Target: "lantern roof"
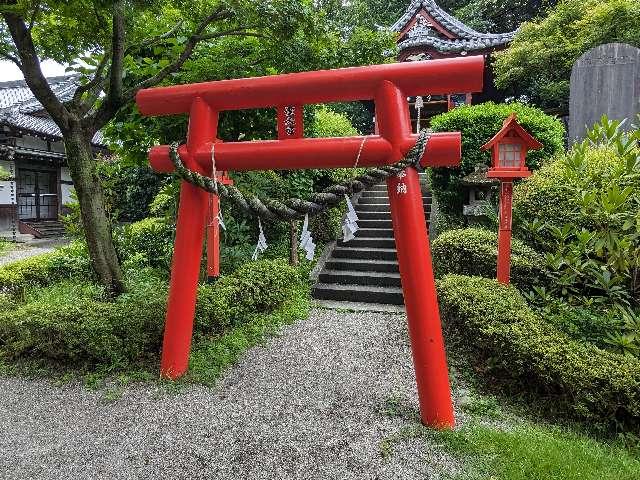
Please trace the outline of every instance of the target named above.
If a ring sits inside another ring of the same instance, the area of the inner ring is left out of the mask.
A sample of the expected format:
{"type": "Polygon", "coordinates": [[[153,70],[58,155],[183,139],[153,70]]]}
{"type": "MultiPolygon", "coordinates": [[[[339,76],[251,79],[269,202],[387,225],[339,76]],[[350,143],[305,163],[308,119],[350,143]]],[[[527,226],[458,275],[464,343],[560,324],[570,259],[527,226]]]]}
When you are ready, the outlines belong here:
{"type": "Polygon", "coordinates": [[[445,11],[433,0],[412,0],[402,17],[397,20],[390,28],[395,31],[400,33],[398,44],[400,51],[417,47],[430,47],[441,53],[454,54],[454,53],[463,54],[475,51],[505,46],[513,40],[516,32],[498,33],[484,33],[476,31],[445,11]]]}
{"type": "Polygon", "coordinates": [[[516,137],[522,140],[523,142],[529,150],[534,150],[542,148],[544,146],[518,123],[516,113],[513,113],[506,118],[501,129],[486,143],[481,148],[484,150],[488,150],[505,137],[516,137]]]}

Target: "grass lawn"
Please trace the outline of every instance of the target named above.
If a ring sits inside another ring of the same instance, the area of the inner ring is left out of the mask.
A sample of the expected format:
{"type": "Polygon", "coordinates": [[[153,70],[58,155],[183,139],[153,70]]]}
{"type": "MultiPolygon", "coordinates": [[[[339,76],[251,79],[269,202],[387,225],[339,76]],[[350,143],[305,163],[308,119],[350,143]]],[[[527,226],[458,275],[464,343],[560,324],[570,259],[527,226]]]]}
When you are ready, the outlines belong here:
{"type": "Polygon", "coordinates": [[[444,446],[447,451],[465,459],[469,467],[458,479],[529,480],[634,480],[640,478],[640,460],[621,446],[608,445],[578,434],[557,428],[528,424],[505,429],[482,425],[469,425],[455,431],[438,433],[436,437],[444,446]]]}

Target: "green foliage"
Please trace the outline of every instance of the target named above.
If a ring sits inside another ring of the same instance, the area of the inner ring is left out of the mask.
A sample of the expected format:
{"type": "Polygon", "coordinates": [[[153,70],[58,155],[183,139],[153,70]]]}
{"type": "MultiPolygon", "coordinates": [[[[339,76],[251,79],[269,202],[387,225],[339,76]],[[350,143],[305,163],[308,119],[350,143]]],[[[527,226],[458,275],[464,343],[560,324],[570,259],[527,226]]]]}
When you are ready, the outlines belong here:
{"type": "Polygon", "coordinates": [[[231,275],[223,277],[216,282],[215,286],[205,285],[200,286],[198,293],[198,300],[196,312],[196,330],[203,335],[218,334],[231,326],[235,326],[245,323],[250,316],[256,312],[268,312],[273,310],[284,302],[289,295],[292,288],[300,287],[301,283],[297,270],[282,260],[263,260],[246,263],[231,275]]]}
{"type": "Polygon", "coordinates": [[[15,295],[22,295],[26,287],[47,285],[63,279],[92,277],[92,272],[85,245],[80,242],[74,242],[68,246],[60,248],[53,252],[47,253],[10,263],[0,267],[0,292],[15,295]]]}
{"type": "Polygon", "coordinates": [[[577,59],[584,53],[595,46],[612,42],[628,43],[640,47],[640,3],[635,0],[565,0],[549,11],[549,15],[541,19],[523,24],[508,49],[494,54],[496,58],[495,67],[497,85],[502,88],[509,88],[518,94],[524,94],[539,105],[566,107],[568,103],[571,68],[577,59]]]}
{"type": "MultiPolygon", "coordinates": [[[[64,369],[111,372],[132,368],[156,368],[161,343],[168,285],[163,273],[149,268],[129,268],[127,272],[127,292],[113,301],[105,300],[104,289],[92,283],[76,279],[59,281],[43,288],[28,284],[22,299],[6,295],[0,296],[0,316],[0,363],[36,362],[40,365],[52,365],[64,369]]],[[[194,362],[216,363],[218,372],[244,350],[281,324],[291,321],[305,309],[306,287],[301,281],[298,271],[281,261],[264,260],[247,264],[233,274],[222,278],[214,285],[202,285],[199,290],[196,314],[194,348],[197,353],[194,362]]],[[[195,378],[210,378],[215,373],[199,371],[195,378]]]]}
{"type": "Polygon", "coordinates": [[[150,217],[119,228],[114,234],[117,250],[121,259],[125,261],[132,261],[138,264],[166,270],[170,269],[173,250],[174,231],[175,227],[164,218],[150,217]]]}
{"type": "Polygon", "coordinates": [[[281,326],[293,323],[296,319],[307,318],[309,310],[309,291],[306,285],[289,286],[288,293],[284,301],[271,312],[248,312],[242,324],[227,330],[222,335],[204,336],[198,338],[192,349],[190,357],[189,369],[186,380],[212,385],[226,368],[236,362],[245,351],[265,340],[266,337],[276,334],[281,326]]]}
{"type": "Polygon", "coordinates": [[[0,167],[0,181],[4,181],[11,180],[11,177],[10,172],[1,166],[0,167]]]}
{"type": "MultiPolygon", "coordinates": [[[[497,236],[495,232],[479,228],[467,228],[447,231],[438,236],[432,243],[432,250],[434,269],[438,277],[448,274],[457,274],[495,278],[497,265],[497,236]]],[[[544,261],[542,256],[517,239],[513,239],[511,254],[511,280],[522,289],[527,291],[545,279],[545,273],[543,269],[544,261]]]]}
{"type": "Polygon", "coordinates": [[[450,338],[469,349],[483,372],[518,391],[532,391],[554,398],[550,405],[575,417],[596,424],[615,426],[632,430],[640,427],[640,362],[637,358],[612,353],[572,339],[532,310],[514,287],[506,287],[488,279],[450,275],[438,282],[439,302],[450,338]]]}
{"type": "Polygon", "coordinates": [[[359,135],[357,129],[353,127],[349,119],[344,115],[333,111],[326,107],[321,107],[315,111],[314,123],[312,129],[314,137],[342,137],[359,135]]]}
{"type": "Polygon", "coordinates": [[[498,33],[514,31],[524,22],[536,17],[543,13],[551,5],[555,5],[557,0],[476,0],[461,2],[467,4],[453,11],[455,16],[469,26],[480,31],[498,33]]]}
{"type": "Polygon", "coordinates": [[[108,365],[110,369],[120,369],[134,362],[141,362],[148,356],[155,356],[160,347],[166,296],[166,282],[158,279],[149,272],[143,271],[129,282],[129,291],[112,302],[105,301],[95,292],[101,290],[77,281],[65,281],[37,293],[35,298],[13,310],[0,313],[0,356],[1,360],[33,359],[50,361],[79,368],[94,365],[108,365]]]}
{"type": "Polygon", "coordinates": [[[515,112],[521,125],[543,144],[543,149],[529,152],[526,164],[533,170],[540,168],[546,159],[563,151],[564,141],[564,128],[561,122],[536,108],[519,103],[499,104],[489,102],[478,105],[460,107],[432,118],[431,127],[435,132],[450,131],[462,131],[462,158],[460,168],[435,168],[429,169],[431,187],[441,210],[453,214],[461,214],[464,200],[464,190],[460,184],[461,178],[473,172],[477,165],[491,165],[491,152],[482,151],[481,147],[500,130],[504,121],[510,114],[515,112]]]}
{"type": "Polygon", "coordinates": [[[566,155],[559,157],[516,188],[514,199],[516,218],[529,220],[524,225],[531,241],[547,250],[546,261],[550,278],[551,290],[547,293],[565,298],[572,303],[601,303],[626,307],[637,306],[640,300],[640,150],[637,145],[640,138],[640,131],[636,129],[629,133],[623,133],[618,122],[603,117],[601,124],[596,125],[585,140],[566,155]]]}
{"type": "Polygon", "coordinates": [[[504,429],[475,424],[470,424],[454,431],[446,431],[431,434],[448,452],[458,455],[462,455],[469,461],[465,470],[472,470],[475,475],[470,477],[465,475],[461,478],[485,478],[495,480],[632,480],[640,477],[640,461],[619,445],[611,445],[594,440],[582,435],[563,430],[559,428],[526,424],[504,429]]]}

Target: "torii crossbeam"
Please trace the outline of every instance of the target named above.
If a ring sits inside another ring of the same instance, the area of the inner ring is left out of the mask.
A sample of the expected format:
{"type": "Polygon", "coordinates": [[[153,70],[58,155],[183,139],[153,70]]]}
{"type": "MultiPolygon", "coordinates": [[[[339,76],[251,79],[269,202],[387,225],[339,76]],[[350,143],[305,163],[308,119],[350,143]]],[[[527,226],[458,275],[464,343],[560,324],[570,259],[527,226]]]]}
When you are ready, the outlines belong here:
{"type": "MultiPolygon", "coordinates": [[[[187,142],[178,149],[187,167],[204,175],[212,175],[212,147],[214,143],[216,168],[222,171],[353,167],[357,157],[359,167],[391,165],[402,159],[417,141],[417,135],[412,135],[407,96],[482,91],[484,57],[470,57],[350,68],[173,86],[141,90],[135,99],[142,115],[161,115],[190,114],[187,142]],[[375,101],[378,135],[338,138],[303,138],[302,111],[305,104],[366,100],[375,101]],[[250,108],[276,108],[279,140],[222,143],[217,137],[218,113],[225,110],[238,110],[250,108]]],[[[400,275],[404,296],[423,423],[440,428],[453,428],[454,422],[446,360],[419,179],[415,169],[408,168],[387,181],[400,275]]],[[[174,379],[184,374],[188,366],[201,255],[207,217],[208,193],[186,182],[182,182],[161,364],[161,375],[174,379]]],[[[461,135],[457,132],[432,134],[421,162],[422,166],[457,166],[461,156],[461,135]]],[[[170,172],[174,169],[167,146],[152,147],[149,153],[150,163],[157,172],[170,172]]]]}

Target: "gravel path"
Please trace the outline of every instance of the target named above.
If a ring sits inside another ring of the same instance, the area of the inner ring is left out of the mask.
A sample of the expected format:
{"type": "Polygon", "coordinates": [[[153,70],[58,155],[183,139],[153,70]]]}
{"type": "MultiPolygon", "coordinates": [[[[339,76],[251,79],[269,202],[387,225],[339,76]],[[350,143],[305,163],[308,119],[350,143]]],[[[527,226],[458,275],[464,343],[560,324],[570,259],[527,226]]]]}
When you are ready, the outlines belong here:
{"type": "Polygon", "coordinates": [[[128,479],[323,479],[440,479],[460,469],[459,462],[422,439],[404,437],[402,432],[416,425],[411,418],[386,414],[381,411],[391,401],[417,410],[417,399],[404,316],[373,313],[342,313],[326,310],[313,310],[309,318],[286,328],[280,336],[270,340],[265,346],[254,348],[213,389],[193,386],[175,394],[155,385],[129,386],[118,400],[108,401],[103,392],[91,392],[78,385],[59,387],[42,380],[0,378],[0,479],[128,479]],[[383,455],[381,445],[391,443],[391,454],[383,455]],[[402,436],[402,441],[389,441],[402,436]]]}
{"type": "Polygon", "coordinates": [[[61,239],[51,239],[35,240],[25,244],[20,244],[3,255],[0,255],[0,265],[2,265],[26,258],[27,258],[54,250],[55,248],[69,243],[68,239],[63,238],[61,239]]]}

